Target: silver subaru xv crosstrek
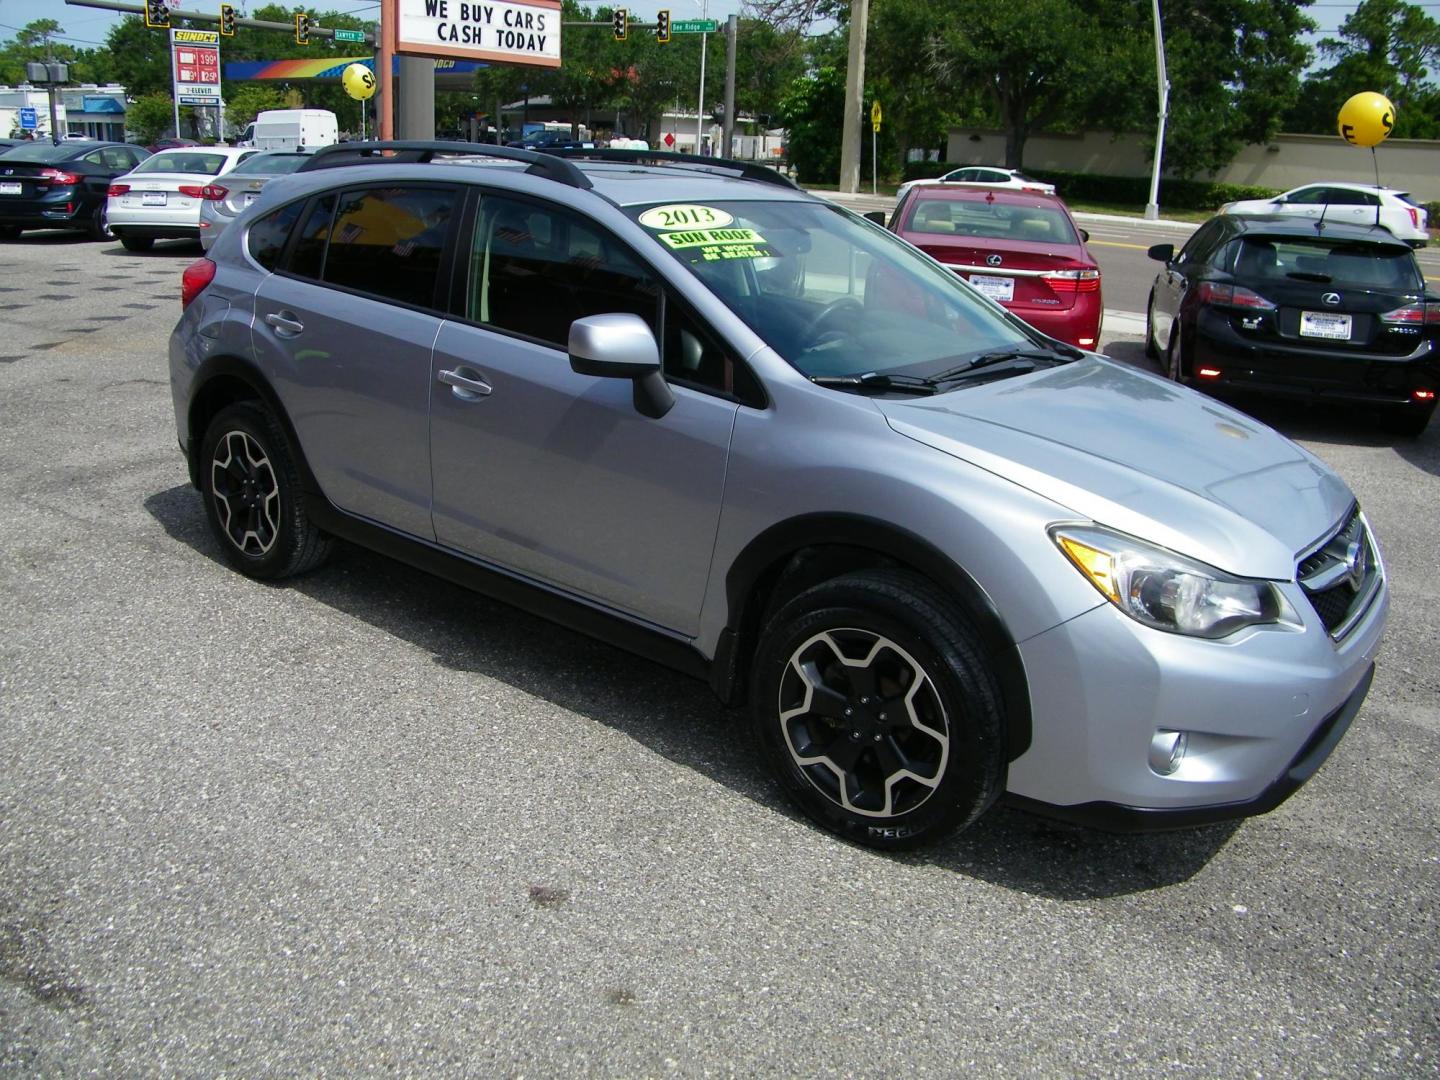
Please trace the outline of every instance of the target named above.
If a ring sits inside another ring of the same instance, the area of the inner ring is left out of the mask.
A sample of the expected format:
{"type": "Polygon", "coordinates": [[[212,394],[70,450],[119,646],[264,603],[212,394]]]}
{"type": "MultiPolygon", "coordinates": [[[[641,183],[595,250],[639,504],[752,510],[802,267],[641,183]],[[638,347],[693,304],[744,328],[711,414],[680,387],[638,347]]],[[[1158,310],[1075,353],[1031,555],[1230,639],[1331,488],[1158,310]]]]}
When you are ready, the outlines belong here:
{"type": "Polygon", "coordinates": [[[824,828],[878,848],[914,846],[971,823],[996,801],[1119,831],[1185,826],[1271,810],[1318,769],[1356,715],[1369,686],[1389,603],[1381,555],[1348,486],[1310,453],[1246,416],[1197,393],[1044,337],[893,234],[756,166],[646,152],[527,150],[424,143],[346,144],[315,154],[298,174],[275,181],[183,278],[184,311],[169,344],[179,442],[221,551],[242,574],[274,580],[315,568],[343,537],[705,678],[725,703],[748,703],[755,737],[783,789],[824,828]]]}

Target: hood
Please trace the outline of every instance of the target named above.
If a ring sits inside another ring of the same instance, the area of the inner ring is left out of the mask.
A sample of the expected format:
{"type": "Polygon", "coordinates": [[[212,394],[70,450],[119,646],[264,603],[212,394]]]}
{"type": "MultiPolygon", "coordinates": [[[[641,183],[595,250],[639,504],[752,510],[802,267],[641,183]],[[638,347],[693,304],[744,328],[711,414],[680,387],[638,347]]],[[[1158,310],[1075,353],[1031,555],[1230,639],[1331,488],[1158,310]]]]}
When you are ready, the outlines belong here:
{"type": "Polygon", "coordinates": [[[1078,519],[1088,519],[1188,555],[1235,574],[1284,580],[1294,578],[1296,556],[1337,526],[1354,500],[1345,483],[1315,457],[1264,425],[1212,399],[1169,382],[1099,358],[1090,357],[1072,364],[923,399],[874,399],[893,430],[1001,476],[1066,508],[1078,519]]]}

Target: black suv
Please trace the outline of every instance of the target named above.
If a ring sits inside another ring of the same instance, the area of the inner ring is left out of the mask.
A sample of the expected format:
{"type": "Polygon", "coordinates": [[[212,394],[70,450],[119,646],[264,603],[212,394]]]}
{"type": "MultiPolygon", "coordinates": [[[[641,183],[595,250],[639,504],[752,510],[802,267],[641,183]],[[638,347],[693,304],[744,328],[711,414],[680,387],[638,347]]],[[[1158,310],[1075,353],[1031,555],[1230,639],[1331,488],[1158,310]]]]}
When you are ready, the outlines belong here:
{"type": "Polygon", "coordinates": [[[1279,217],[1221,214],[1198,229],[1177,255],[1172,244],[1153,245],[1147,254],[1166,265],[1153,285],[1147,308],[1146,354],[1163,361],[1167,375],[1182,382],[1278,395],[1351,400],[1383,407],[1393,431],[1418,436],[1430,422],[1440,385],[1437,339],[1440,335],[1440,298],[1427,294],[1424,279],[1410,246],[1380,227],[1279,217]]]}

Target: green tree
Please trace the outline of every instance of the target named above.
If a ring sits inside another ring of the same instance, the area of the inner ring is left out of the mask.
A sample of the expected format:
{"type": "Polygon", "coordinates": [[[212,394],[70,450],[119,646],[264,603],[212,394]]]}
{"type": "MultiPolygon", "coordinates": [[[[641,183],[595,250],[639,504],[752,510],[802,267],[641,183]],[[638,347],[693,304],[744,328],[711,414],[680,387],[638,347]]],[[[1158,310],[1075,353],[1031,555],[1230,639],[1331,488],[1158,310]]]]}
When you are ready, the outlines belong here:
{"type": "Polygon", "coordinates": [[[126,111],[126,126],[132,138],[142,145],[153,143],[169,130],[174,120],[173,99],[169,94],[151,93],[140,97],[130,103],[126,111]]]}
{"type": "Polygon", "coordinates": [[[227,123],[232,130],[239,131],[254,120],[260,111],[286,108],[284,93],[279,89],[265,83],[242,83],[225,91],[225,114],[227,123]]]}
{"type": "Polygon", "coordinates": [[[66,31],[57,20],[47,18],[33,21],[17,31],[14,38],[0,45],[0,83],[12,85],[25,81],[24,64],[29,61],[57,60],[69,65],[70,82],[108,82],[112,78],[109,54],[104,51],[79,49],[60,40],[66,31]]]}
{"type": "Polygon", "coordinates": [[[1334,134],[1339,107],[1353,94],[1367,89],[1385,94],[1396,106],[1395,137],[1440,138],[1440,93],[1430,76],[1440,58],[1440,25],[1416,5],[1396,0],[1364,0],[1340,27],[1340,38],[1327,38],[1319,44],[1320,53],[1333,63],[1305,80],[1304,91],[1287,118],[1287,127],[1300,132],[1334,134]]]}
{"type": "Polygon", "coordinates": [[[802,183],[835,182],[839,175],[844,108],[845,71],[827,64],[794,80],[778,103],[778,118],[787,131],[787,156],[802,183]]]}

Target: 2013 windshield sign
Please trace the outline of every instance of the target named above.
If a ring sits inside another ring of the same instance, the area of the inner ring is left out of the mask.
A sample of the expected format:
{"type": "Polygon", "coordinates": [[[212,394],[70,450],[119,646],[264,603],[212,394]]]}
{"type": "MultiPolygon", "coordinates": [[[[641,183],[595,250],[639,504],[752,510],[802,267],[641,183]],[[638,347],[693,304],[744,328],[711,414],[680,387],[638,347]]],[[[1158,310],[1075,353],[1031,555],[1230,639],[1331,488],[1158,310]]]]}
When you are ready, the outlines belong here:
{"type": "Polygon", "coordinates": [[[389,0],[398,7],[396,52],[409,54],[487,60],[552,67],[560,67],[561,27],[560,0],[389,0]]]}

